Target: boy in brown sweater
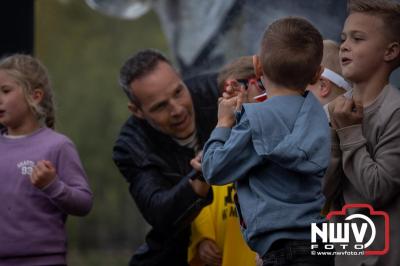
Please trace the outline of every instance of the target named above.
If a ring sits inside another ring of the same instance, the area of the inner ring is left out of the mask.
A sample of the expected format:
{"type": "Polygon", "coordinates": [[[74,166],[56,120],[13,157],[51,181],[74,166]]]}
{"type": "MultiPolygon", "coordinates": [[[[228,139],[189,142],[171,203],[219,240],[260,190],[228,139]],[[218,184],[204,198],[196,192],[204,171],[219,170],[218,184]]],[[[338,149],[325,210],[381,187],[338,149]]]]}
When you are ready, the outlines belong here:
{"type": "MultiPolygon", "coordinates": [[[[332,161],[327,173],[325,183],[325,193],[328,199],[334,199],[333,208],[340,209],[343,204],[360,203],[370,204],[374,209],[387,212],[390,218],[390,248],[387,254],[379,256],[336,256],[336,265],[342,266],[375,265],[396,266],[400,265],[400,254],[398,250],[400,244],[400,91],[389,84],[389,76],[400,64],[400,5],[391,1],[379,0],[349,0],[348,5],[349,15],[344,25],[340,55],[343,76],[353,83],[353,90],[344,96],[340,96],[329,105],[333,135],[332,161]]],[[[375,242],[367,249],[381,249],[384,245],[385,236],[384,232],[385,226],[380,216],[370,216],[376,228],[375,242]]],[[[366,213],[366,209],[351,209],[355,213],[366,213]]]]}

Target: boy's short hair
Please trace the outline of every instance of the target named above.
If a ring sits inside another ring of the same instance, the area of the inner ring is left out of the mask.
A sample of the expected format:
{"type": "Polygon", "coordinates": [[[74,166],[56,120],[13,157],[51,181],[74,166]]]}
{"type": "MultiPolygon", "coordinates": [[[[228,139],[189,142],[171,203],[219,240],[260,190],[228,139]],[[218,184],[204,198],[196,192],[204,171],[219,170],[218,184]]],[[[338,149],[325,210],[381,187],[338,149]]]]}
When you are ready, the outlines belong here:
{"type": "MultiPolygon", "coordinates": [[[[400,42],[400,4],[393,1],[385,0],[348,0],[347,10],[349,14],[356,13],[363,13],[379,17],[381,18],[384,24],[385,34],[390,42],[400,42]]],[[[400,56],[395,62],[395,68],[400,65],[400,56]]]]}
{"type": "Polygon", "coordinates": [[[218,88],[222,91],[224,88],[225,82],[229,77],[233,77],[236,79],[247,79],[252,78],[256,76],[255,73],[253,63],[253,57],[251,56],[242,56],[234,60],[223,66],[219,72],[217,80],[218,86],[218,88]]]}
{"type": "Polygon", "coordinates": [[[339,54],[340,47],[338,43],[332,40],[324,40],[323,43],[323,55],[321,65],[331,70],[340,75],[342,75],[339,54]]]}
{"type": "Polygon", "coordinates": [[[269,80],[279,85],[295,89],[305,89],[308,84],[312,82],[320,66],[323,53],[323,40],[320,33],[310,22],[303,18],[297,17],[287,17],[273,22],[266,30],[262,39],[260,57],[263,71],[269,80]]]}

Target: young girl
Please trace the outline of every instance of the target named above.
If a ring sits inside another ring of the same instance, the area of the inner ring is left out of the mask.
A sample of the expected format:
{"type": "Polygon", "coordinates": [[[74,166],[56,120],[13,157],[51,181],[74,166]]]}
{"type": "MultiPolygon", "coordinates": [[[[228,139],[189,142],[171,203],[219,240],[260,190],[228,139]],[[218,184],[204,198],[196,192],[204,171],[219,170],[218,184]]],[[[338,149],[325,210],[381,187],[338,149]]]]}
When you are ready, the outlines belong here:
{"type": "Polygon", "coordinates": [[[0,137],[0,200],[1,204],[0,213],[0,265],[42,265],[66,265],[66,234],[64,226],[68,214],[81,216],[85,215],[90,211],[92,204],[92,194],[88,185],[87,179],[76,150],[72,142],[66,137],[54,131],[54,117],[53,94],[46,69],[37,59],[27,55],[14,55],[0,60],[0,123],[3,127],[0,137]]]}

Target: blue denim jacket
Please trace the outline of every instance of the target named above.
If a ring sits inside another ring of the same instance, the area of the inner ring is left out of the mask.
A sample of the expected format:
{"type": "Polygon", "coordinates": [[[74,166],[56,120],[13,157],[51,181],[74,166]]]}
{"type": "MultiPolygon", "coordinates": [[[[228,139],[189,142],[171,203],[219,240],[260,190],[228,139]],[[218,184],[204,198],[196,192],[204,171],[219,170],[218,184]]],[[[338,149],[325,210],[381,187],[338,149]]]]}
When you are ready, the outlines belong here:
{"type": "Polygon", "coordinates": [[[266,253],[273,242],[279,239],[310,239],[310,223],[315,222],[323,222],[320,211],[325,200],[321,191],[321,180],[329,164],[330,152],[330,133],[327,119],[322,107],[311,92],[306,97],[298,96],[275,96],[262,103],[245,104],[242,113],[236,126],[232,128],[215,128],[205,146],[202,163],[203,175],[210,184],[221,185],[236,182],[238,198],[243,219],[242,230],[245,238],[250,247],[261,255],[266,253]]]}

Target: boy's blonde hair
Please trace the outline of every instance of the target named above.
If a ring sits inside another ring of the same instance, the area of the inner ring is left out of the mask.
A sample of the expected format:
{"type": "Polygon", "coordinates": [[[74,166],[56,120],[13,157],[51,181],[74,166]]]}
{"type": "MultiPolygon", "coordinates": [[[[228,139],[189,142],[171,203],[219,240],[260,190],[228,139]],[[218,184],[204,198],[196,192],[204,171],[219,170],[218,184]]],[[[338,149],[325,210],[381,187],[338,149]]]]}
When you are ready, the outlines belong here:
{"type": "Polygon", "coordinates": [[[340,47],[338,43],[332,40],[324,40],[323,43],[323,55],[321,65],[331,70],[340,75],[342,75],[339,54],[340,47]]]}
{"type": "Polygon", "coordinates": [[[22,87],[25,98],[32,111],[40,122],[45,123],[50,128],[55,128],[55,114],[53,96],[53,92],[47,70],[43,64],[37,59],[29,55],[15,54],[0,60],[0,70],[4,71],[8,74],[22,87]],[[34,103],[31,96],[35,89],[41,89],[43,92],[43,100],[38,104],[34,103]]]}
{"type": "MultiPolygon", "coordinates": [[[[387,0],[348,0],[348,4],[347,9],[349,14],[356,13],[364,13],[375,16],[379,17],[383,20],[385,30],[385,34],[390,42],[396,42],[400,43],[400,4],[393,1],[387,0]]],[[[395,62],[394,69],[400,65],[400,57],[398,57],[395,62]]]]}
{"type": "Polygon", "coordinates": [[[256,77],[253,64],[253,57],[251,56],[242,56],[228,63],[227,65],[223,66],[218,75],[217,82],[218,86],[221,91],[224,89],[225,82],[229,77],[233,77],[236,79],[245,79],[254,78],[256,77]]]}
{"type": "MultiPolygon", "coordinates": [[[[339,55],[340,45],[336,42],[332,40],[324,40],[323,43],[323,55],[321,64],[323,67],[328,69],[332,71],[341,76],[342,76],[342,72],[341,68],[339,55]]],[[[342,94],[346,92],[346,89],[341,87],[333,82],[332,81],[333,88],[332,86],[332,91],[334,95],[338,95],[342,94]]]]}
{"type": "Polygon", "coordinates": [[[320,33],[310,22],[305,19],[297,17],[287,17],[276,21],[269,26],[265,32],[262,40],[260,57],[263,71],[269,80],[279,85],[294,89],[305,89],[308,84],[312,83],[315,76],[320,67],[323,51],[323,41],[320,33]]]}

